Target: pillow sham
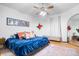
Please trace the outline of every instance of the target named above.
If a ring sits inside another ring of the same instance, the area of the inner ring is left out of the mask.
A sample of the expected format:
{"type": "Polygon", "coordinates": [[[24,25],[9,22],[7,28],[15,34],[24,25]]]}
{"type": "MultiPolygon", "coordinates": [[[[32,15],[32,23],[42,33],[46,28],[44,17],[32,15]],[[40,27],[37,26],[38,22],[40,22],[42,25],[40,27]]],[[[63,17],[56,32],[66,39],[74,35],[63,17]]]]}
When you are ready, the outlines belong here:
{"type": "Polygon", "coordinates": [[[25,33],[24,32],[20,32],[18,33],[19,39],[23,39],[21,38],[25,37],[25,33]]]}

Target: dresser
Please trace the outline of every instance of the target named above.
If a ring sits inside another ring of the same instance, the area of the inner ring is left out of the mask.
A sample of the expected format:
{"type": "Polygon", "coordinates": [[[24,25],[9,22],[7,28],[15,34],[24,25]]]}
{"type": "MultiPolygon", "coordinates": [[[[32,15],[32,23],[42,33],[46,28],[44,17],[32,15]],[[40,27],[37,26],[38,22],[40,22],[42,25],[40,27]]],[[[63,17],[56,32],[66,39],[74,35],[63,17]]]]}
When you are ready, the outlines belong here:
{"type": "Polygon", "coordinates": [[[4,48],[5,38],[0,38],[0,49],[3,48],[4,48]]]}

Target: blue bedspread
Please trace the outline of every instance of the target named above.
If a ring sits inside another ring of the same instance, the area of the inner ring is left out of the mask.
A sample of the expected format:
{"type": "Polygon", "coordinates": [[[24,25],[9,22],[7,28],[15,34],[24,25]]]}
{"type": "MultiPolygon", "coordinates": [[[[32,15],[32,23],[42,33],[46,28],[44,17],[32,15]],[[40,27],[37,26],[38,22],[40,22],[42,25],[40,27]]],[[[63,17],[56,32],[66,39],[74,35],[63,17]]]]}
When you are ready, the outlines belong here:
{"type": "Polygon", "coordinates": [[[36,38],[31,38],[27,40],[28,39],[24,40],[21,40],[13,38],[8,38],[5,43],[7,47],[13,51],[17,56],[23,56],[27,55],[32,52],[35,51],[35,50],[40,48],[48,44],[48,38],[46,37],[34,37],[36,38]]]}

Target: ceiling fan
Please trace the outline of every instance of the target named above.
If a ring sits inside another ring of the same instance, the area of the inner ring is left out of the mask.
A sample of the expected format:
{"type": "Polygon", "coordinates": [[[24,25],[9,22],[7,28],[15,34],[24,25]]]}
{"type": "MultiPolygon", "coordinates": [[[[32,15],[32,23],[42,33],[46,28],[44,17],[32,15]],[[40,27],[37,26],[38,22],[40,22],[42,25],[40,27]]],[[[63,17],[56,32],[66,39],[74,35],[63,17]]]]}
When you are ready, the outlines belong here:
{"type": "Polygon", "coordinates": [[[40,14],[44,15],[48,14],[52,11],[54,7],[52,3],[40,3],[36,4],[32,7],[35,9],[39,12],[40,12],[40,14]]]}

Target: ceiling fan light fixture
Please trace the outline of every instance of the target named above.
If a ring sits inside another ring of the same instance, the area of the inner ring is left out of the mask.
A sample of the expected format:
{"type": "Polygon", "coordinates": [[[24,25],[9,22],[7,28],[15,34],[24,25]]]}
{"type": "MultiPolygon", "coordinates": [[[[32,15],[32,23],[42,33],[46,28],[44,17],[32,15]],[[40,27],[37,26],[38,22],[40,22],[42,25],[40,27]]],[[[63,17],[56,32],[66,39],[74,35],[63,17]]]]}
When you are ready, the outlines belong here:
{"type": "Polygon", "coordinates": [[[48,12],[42,11],[38,14],[41,16],[45,16],[47,13],[48,12]]]}

